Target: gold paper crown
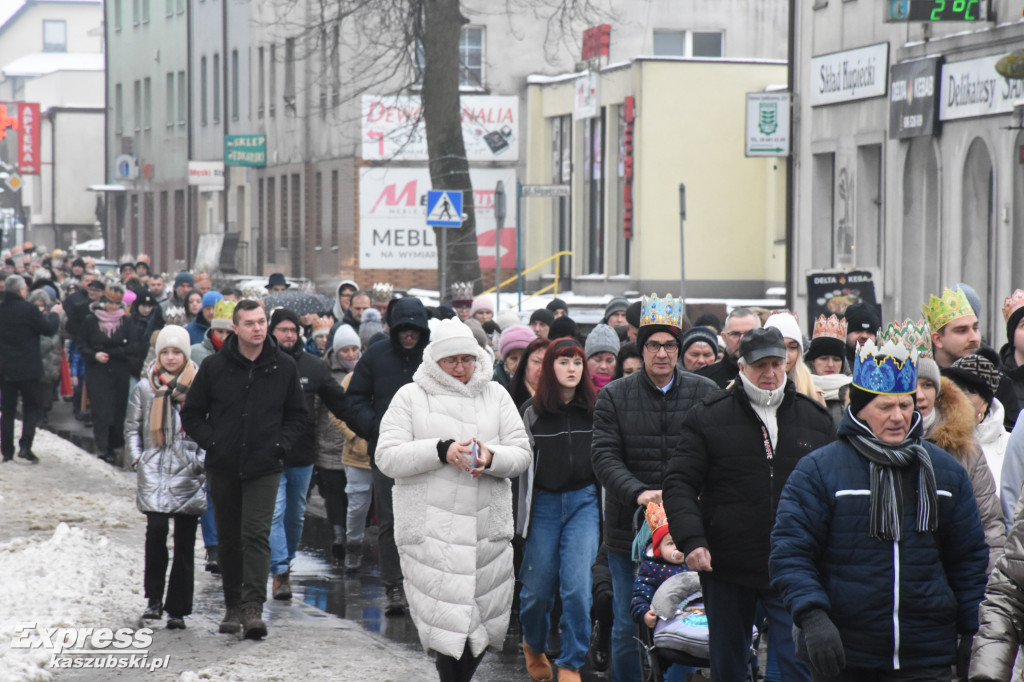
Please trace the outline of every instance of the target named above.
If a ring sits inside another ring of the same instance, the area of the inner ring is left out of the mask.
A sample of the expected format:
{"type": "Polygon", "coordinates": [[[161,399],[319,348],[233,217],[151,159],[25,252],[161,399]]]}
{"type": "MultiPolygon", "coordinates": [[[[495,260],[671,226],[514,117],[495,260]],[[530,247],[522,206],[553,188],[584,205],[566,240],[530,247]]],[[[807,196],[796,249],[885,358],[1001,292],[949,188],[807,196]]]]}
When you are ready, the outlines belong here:
{"type": "Polygon", "coordinates": [[[393,295],[394,287],[388,282],[383,283],[373,283],[371,290],[371,297],[374,302],[383,303],[389,302],[393,295]]]}
{"type": "Polygon", "coordinates": [[[643,296],[642,302],[640,326],[657,325],[665,325],[677,328],[682,328],[683,309],[680,300],[670,295],[660,298],[655,293],[650,296],[643,296]]]}
{"type": "Polygon", "coordinates": [[[1016,311],[1022,307],[1024,307],[1024,290],[1017,289],[1008,297],[1004,298],[1003,310],[1004,322],[1008,322],[1011,315],[1016,311]]]}
{"type": "Polygon", "coordinates": [[[662,527],[667,525],[667,517],[663,505],[659,503],[649,503],[645,510],[645,517],[652,535],[657,530],[662,527]]]}
{"type": "Polygon", "coordinates": [[[913,321],[907,318],[902,324],[897,322],[890,323],[878,336],[877,342],[880,346],[886,341],[891,341],[895,344],[902,345],[911,351],[917,350],[919,357],[932,358],[931,331],[927,322],[923,320],[913,321]]]}
{"type": "Polygon", "coordinates": [[[958,286],[955,291],[945,288],[940,298],[932,295],[927,305],[922,305],[922,311],[925,319],[932,330],[937,331],[953,320],[963,316],[975,314],[973,309],[962,289],[958,286]]]}
{"type": "Polygon", "coordinates": [[[326,316],[321,316],[313,320],[312,326],[314,334],[319,330],[329,330],[333,325],[332,319],[326,316]]]}
{"type": "Polygon", "coordinates": [[[232,320],[236,302],[225,299],[223,299],[214,304],[214,315],[213,319],[228,320],[228,321],[232,320]]]}
{"type": "Polygon", "coordinates": [[[827,318],[823,315],[819,316],[815,323],[812,336],[813,339],[826,337],[837,339],[845,343],[848,325],[844,317],[842,320],[833,314],[827,318]]]}

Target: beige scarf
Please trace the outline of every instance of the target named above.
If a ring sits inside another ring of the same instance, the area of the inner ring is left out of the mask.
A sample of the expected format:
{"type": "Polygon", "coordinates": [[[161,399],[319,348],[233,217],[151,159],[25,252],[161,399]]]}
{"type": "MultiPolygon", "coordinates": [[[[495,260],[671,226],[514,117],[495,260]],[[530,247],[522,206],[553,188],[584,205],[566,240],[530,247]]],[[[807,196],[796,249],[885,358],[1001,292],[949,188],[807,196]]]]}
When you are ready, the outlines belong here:
{"type": "Polygon", "coordinates": [[[168,372],[157,362],[153,367],[148,377],[155,394],[151,411],[150,429],[153,442],[160,447],[174,438],[173,430],[174,420],[173,411],[181,407],[196,373],[195,365],[187,359],[184,367],[176,374],[168,372]]]}

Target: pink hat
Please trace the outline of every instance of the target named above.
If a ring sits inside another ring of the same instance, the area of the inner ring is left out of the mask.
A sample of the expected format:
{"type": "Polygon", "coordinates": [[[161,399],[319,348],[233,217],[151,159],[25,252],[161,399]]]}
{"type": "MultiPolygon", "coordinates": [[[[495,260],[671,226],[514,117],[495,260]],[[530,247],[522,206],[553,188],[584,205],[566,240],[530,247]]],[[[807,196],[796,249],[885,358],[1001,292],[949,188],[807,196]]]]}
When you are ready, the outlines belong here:
{"type": "Polygon", "coordinates": [[[529,326],[519,324],[507,327],[501,334],[499,345],[499,354],[503,361],[512,350],[521,349],[525,349],[537,336],[529,326]]]}
{"type": "Polygon", "coordinates": [[[135,301],[137,297],[134,291],[128,288],[125,292],[123,299],[123,303],[126,305],[131,305],[135,301]]]}
{"type": "Polygon", "coordinates": [[[471,317],[479,310],[489,310],[493,313],[497,313],[494,296],[488,294],[477,297],[473,302],[471,308],[471,317]]]}

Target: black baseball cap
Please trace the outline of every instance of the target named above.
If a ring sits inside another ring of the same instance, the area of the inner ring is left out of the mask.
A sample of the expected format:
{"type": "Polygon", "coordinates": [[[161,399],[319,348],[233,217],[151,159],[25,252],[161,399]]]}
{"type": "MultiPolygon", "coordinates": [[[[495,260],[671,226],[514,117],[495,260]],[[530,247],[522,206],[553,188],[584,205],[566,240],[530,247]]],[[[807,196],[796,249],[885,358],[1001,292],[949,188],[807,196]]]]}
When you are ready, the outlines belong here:
{"type": "Polygon", "coordinates": [[[743,335],[739,347],[739,356],[747,365],[751,365],[766,357],[775,357],[786,360],[787,350],[784,338],[779,330],[773,327],[767,329],[755,328],[748,331],[743,335]]]}

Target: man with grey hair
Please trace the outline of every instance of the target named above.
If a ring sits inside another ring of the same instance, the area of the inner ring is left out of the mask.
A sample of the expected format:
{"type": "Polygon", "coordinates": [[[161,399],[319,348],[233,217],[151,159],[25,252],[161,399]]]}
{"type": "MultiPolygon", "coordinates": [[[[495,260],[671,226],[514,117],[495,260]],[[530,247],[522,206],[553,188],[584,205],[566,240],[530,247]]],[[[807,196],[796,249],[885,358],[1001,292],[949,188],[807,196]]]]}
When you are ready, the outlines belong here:
{"type": "Polygon", "coordinates": [[[761,327],[760,318],[752,309],[744,307],[737,307],[730,311],[727,315],[721,335],[726,347],[725,353],[722,360],[700,368],[695,372],[712,380],[721,388],[725,388],[739,375],[739,368],[737,362],[739,355],[738,351],[741,339],[748,330],[761,327]]]}
{"type": "Polygon", "coordinates": [[[19,445],[18,457],[37,464],[38,459],[31,450],[37,424],[42,414],[44,396],[40,394],[43,367],[40,349],[40,336],[52,336],[58,331],[61,306],[56,304],[49,314],[44,315],[39,308],[26,300],[28,289],[24,277],[13,275],[6,278],[4,285],[5,296],[0,306],[0,450],[3,462],[12,461],[14,454],[14,424],[19,394],[23,403],[23,427],[19,445]]]}

